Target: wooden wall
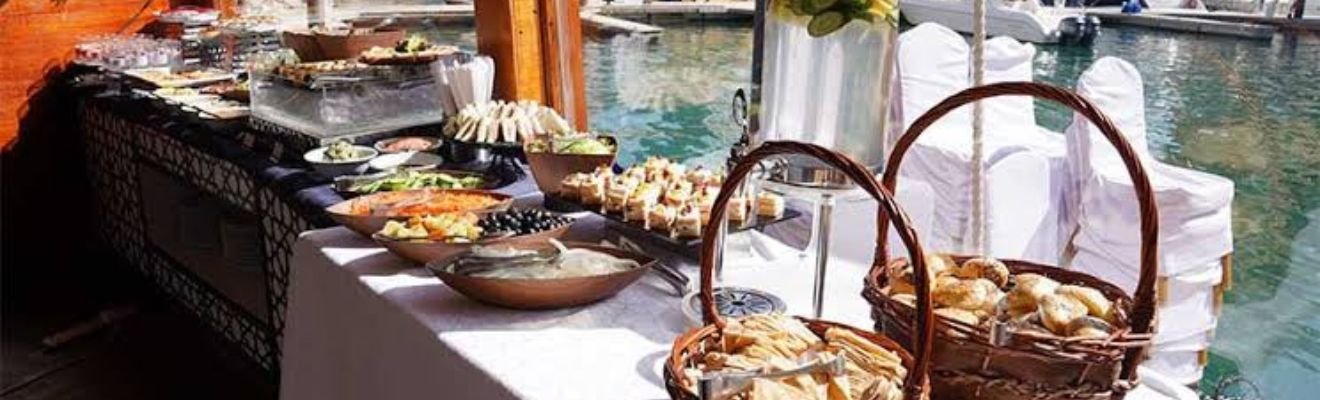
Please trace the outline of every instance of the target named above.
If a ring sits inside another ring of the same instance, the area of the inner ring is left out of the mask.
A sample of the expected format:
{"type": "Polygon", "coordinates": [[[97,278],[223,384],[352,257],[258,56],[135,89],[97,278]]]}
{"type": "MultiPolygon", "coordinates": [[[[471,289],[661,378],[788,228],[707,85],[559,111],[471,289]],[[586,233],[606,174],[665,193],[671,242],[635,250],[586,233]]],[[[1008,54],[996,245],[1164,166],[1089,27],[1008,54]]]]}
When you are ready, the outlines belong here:
{"type": "Polygon", "coordinates": [[[153,13],[171,6],[170,0],[0,0],[0,142],[3,146],[0,156],[0,229],[3,233],[1,266],[7,279],[15,273],[40,273],[83,274],[92,269],[79,267],[105,264],[106,260],[94,257],[94,236],[79,235],[92,231],[93,215],[75,113],[76,102],[63,87],[65,67],[77,40],[87,35],[115,32],[123,27],[128,32],[136,31],[150,21],[153,13]],[[129,22],[140,10],[144,10],[138,20],[129,22]]]}
{"type": "Polygon", "coordinates": [[[127,24],[126,31],[135,31],[151,20],[151,13],[169,7],[170,3],[164,0],[0,0],[0,91],[0,141],[7,150],[17,138],[20,120],[27,114],[29,97],[43,88],[45,77],[59,72],[72,55],[72,48],[78,38],[90,35],[115,32],[127,24]],[[128,24],[131,17],[146,5],[143,15],[135,22],[128,24]]]}

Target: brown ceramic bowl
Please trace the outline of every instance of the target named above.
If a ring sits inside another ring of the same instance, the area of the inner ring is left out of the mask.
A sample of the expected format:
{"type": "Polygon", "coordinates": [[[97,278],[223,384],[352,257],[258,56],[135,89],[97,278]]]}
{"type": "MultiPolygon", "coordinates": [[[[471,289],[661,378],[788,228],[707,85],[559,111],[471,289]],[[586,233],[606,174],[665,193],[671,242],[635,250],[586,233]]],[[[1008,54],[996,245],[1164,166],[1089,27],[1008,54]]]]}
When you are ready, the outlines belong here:
{"type": "Polygon", "coordinates": [[[527,235],[515,236],[504,238],[485,239],[472,243],[450,243],[427,240],[402,240],[389,238],[377,233],[370,236],[374,239],[392,253],[411,261],[424,264],[433,261],[454,256],[470,250],[474,245],[513,245],[543,243],[550,239],[557,239],[566,234],[572,223],[557,228],[527,235]]]}
{"type": "Polygon", "coordinates": [[[473,212],[506,210],[512,205],[512,197],[508,195],[484,190],[468,189],[417,189],[407,191],[383,192],[362,196],[340,202],[325,209],[332,220],[364,236],[370,237],[383,228],[387,221],[392,220],[405,219],[411,215],[390,216],[372,215],[359,215],[351,212],[355,205],[367,205],[388,200],[415,198],[427,193],[433,193],[443,191],[477,193],[490,196],[500,201],[493,206],[479,210],[468,210],[473,212]]]}
{"type": "Polygon", "coordinates": [[[309,62],[345,59],[356,59],[360,53],[373,47],[394,47],[396,43],[406,38],[406,31],[398,29],[383,28],[370,31],[360,30],[341,30],[334,32],[315,32],[305,29],[284,31],[283,36],[283,41],[285,45],[293,49],[302,62],[309,62]]]}
{"type": "MultiPolygon", "coordinates": [[[[427,269],[456,291],[477,301],[507,308],[537,310],[565,308],[590,304],[611,297],[637,281],[657,262],[649,256],[624,250],[585,243],[565,242],[568,248],[583,248],[637,261],[642,266],[630,270],[609,274],[586,277],[555,279],[514,279],[480,278],[450,273],[448,269],[454,258],[439,259],[427,264],[427,269]]],[[[514,247],[527,248],[543,248],[551,245],[542,241],[538,243],[514,247]]]]}
{"type": "Polygon", "coordinates": [[[600,136],[600,138],[607,139],[613,143],[615,151],[611,154],[605,155],[560,154],[549,152],[539,152],[525,151],[527,160],[538,188],[545,194],[558,193],[559,187],[564,178],[575,173],[590,173],[600,166],[612,166],[618,151],[618,144],[616,139],[610,136],[600,136]]]}

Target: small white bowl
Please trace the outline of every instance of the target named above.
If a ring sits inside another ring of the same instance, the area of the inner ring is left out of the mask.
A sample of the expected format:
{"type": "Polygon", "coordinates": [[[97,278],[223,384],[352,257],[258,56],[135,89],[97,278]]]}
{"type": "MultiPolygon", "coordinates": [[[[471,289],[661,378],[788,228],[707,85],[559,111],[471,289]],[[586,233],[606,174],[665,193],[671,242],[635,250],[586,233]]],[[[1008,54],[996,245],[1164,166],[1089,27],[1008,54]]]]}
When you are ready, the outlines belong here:
{"type": "Polygon", "coordinates": [[[430,153],[414,151],[409,152],[391,153],[383,154],[373,159],[368,163],[371,168],[378,171],[385,171],[397,168],[433,167],[442,164],[443,160],[440,156],[430,153]]]}
{"type": "Polygon", "coordinates": [[[327,177],[332,178],[338,176],[352,174],[356,173],[359,167],[378,156],[379,152],[372,148],[366,146],[354,145],[353,149],[360,157],[344,160],[328,160],[325,155],[328,146],[311,150],[304,154],[304,160],[311,164],[314,170],[327,177]]]}
{"type": "Polygon", "coordinates": [[[383,154],[400,153],[405,153],[411,151],[433,152],[439,149],[442,144],[442,139],[437,137],[415,136],[403,136],[379,140],[374,143],[374,148],[383,154]],[[421,139],[429,142],[430,143],[428,147],[424,149],[410,150],[390,151],[385,148],[394,142],[405,139],[421,139]]]}

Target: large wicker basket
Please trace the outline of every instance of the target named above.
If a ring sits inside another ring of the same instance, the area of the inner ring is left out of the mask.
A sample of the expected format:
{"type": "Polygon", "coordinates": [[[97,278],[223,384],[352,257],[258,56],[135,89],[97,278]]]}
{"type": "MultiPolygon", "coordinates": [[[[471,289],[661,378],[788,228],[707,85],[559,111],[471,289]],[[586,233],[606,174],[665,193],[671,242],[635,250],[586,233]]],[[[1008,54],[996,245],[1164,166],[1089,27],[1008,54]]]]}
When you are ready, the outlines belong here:
{"type": "MultiPolygon", "coordinates": [[[[910,229],[906,215],[898,208],[891,195],[879,185],[865,167],[842,155],[815,145],[796,142],[766,142],[747,155],[732,170],[713,206],[710,221],[724,221],[726,208],[734,192],[733,188],[739,187],[760,160],[773,156],[797,154],[813,157],[841,171],[880,202],[879,215],[893,215],[894,225],[908,250],[909,256],[915,260],[916,281],[923,287],[929,278],[925,269],[924,256],[914,231],[910,229]]],[[[676,339],[664,370],[666,386],[672,399],[698,399],[698,395],[690,388],[696,386],[683,373],[684,369],[695,364],[723,332],[727,322],[716,312],[713,295],[713,273],[717,257],[719,224],[711,224],[704,228],[701,252],[701,280],[700,295],[705,326],[688,331],[676,339]]],[[[904,347],[882,335],[831,322],[798,317],[808,328],[822,338],[829,328],[847,329],[876,344],[892,351],[901,357],[908,372],[903,388],[905,399],[928,399],[929,387],[926,377],[930,349],[931,333],[930,295],[928,291],[918,289],[916,305],[917,309],[915,323],[918,332],[914,343],[908,343],[908,347],[917,349],[910,354],[904,347]]],[[[876,266],[881,262],[877,240],[876,266]]]]}
{"type": "MultiPolygon", "coordinates": [[[[1118,287],[1086,274],[1018,260],[1002,260],[1013,274],[1032,273],[1043,275],[1062,283],[1098,289],[1128,316],[1126,326],[1119,324],[1109,337],[1098,339],[1068,338],[1029,332],[1013,332],[1005,326],[976,327],[956,321],[936,317],[931,377],[933,396],[937,398],[1029,399],[1121,399],[1136,383],[1136,367],[1144,358],[1153,334],[1156,277],[1157,211],[1147,175],[1129,144],[1110,120],[1086,99],[1068,90],[1038,83],[1010,82],[967,89],[944,100],[918,119],[899,140],[889,159],[882,182],[889,191],[896,190],[898,174],[904,155],[923,132],[938,119],[959,106],[982,99],[999,96],[1024,95],[1050,100],[1070,107],[1097,125],[1122,158],[1135,185],[1141,213],[1141,274],[1134,300],[1118,287]]],[[[872,305],[877,329],[901,341],[911,335],[913,328],[908,322],[914,310],[882,293],[888,284],[886,270],[909,262],[903,259],[891,261],[881,242],[883,264],[876,264],[865,281],[864,295],[872,305]]],[[[881,215],[880,230],[888,229],[887,216],[881,215]]],[[[959,264],[971,256],[954,256],[959,264]]]]}

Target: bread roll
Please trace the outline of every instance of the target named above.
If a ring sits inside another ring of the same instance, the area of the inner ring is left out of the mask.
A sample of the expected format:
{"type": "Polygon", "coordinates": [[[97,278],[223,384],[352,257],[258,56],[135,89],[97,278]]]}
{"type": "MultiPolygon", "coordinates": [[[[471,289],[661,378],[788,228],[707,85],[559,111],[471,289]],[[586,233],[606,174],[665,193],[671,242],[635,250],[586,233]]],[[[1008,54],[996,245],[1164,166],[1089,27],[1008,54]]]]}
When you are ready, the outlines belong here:
{"type": "Polygon", "coordinates": [[[1069,336],[1073,322],[1087,315],[1087,307],[1079,301],[1071,297],[1051,293],[1046,295],[1041,299],[1039,311],[1041,320],[1044,326],[1056,335],[1069,336]]]}
{"type": "Polygon", "coordinates": [[[970,325],[975,326],[979,324],[980,320],[973,312],[956,308],[938,308],[934,310],[934,314],[938,316],[957,321],[970,325]]]}
{"type": "Polygon", "coordinates": [[[1087,307],[1089,315],[1111,321],[1113,302],[1104,296],[1099,290],[1087,287],[1072,285],[1062,285],[1056,291],[1057,294],[1074,298],[1082,303],[1087,307]]]}
{"type": "Polygon", "coordinates": [[[993,309],[1000,294],[998,287],[993,283],[984,279],[973,279],[945,283],[936,287],[932,293],[933,300],[940,305],[971,311],[993,309]]]}
{"type": "Polygon", "coordinates": [[[891,296],[903,294],[915,294],[915,279],[912,265],[909,263],[904,263],[900,265],[894,265],[886,271],[887,279],[889,283],[889,293],[891,296]]]}
{"type": "Polygon", "coordinates": [[[927,268],[931,277],[938,277],[951,272],[957,265],[951,255],[945,254],[927,254],[925,258],[927,268]]]}
{"type": "Polygon", "coordinates": [[[1010,273],[1006,265],[1002,262],[993,258],[978,258],[980,257],[967,260],[954,272],[955,276],[965,279],[975,279],[979,278],[988,280],[994,283],[1001,288],[1006,286],[1009,280],[1010,273]]]}
{"type": "Polygon", "coordinates": [[[1092,316],[1085,316],[1074,321],[1070,327],[1070,337],[1098,338],[1108,337],[1113,331],[1112,325],[1102,319],[1092,316]]]}
{"type": "Polygon", "coordinates": [[[1014,316],[1036,311],[1043,297],[1048,294],[1053,294],[1060,285],[1055,281],[1042,275],[1027,273],[1014,276],[1015,285],[1007,295],[1008,312],[1014,316]]]}

